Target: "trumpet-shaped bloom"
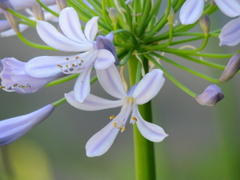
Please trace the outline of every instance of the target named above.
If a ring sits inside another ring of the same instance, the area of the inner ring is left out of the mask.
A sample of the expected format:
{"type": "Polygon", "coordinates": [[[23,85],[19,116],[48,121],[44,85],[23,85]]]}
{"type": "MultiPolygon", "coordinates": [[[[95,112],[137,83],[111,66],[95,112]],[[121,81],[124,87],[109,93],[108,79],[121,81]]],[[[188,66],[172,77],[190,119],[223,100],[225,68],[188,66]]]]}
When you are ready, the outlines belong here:
{"type": "Polygon", "coordinates": [[[50,82],[58,77],[65,75],[62,73],[60,73],[54,76],[45,78],[35,78],[28,75],[25,71],[25,67],[26,63],[24,62],[18,61],[17,59],[13,58],[4,58],[2,61],[2,67],[3,65],[2,71],[0,74],[1,80],[2,78],[1,84],[3,87],[2,89],[9,92],[16,92],[22,94],[34,93],[50,82]]]}
{"type": "Polygon", "coordinates": [[[24,115],[0,121],[0,146],[3,146],[8,144],[11,143],[19,138],[29,131],[31,128],[45,120],[52,112],[54,110],[54,106],[51,104],[48,105],[43,107],[31,113],[24,115]]]}
{"type": "MultiPolygon", "coordinates": [[[[180,19],[181,23],[186,25],[195,23],[201,16],[203,12],[204,6],[204,0],[186,0],[186,1],[181,8],[180,13],[180,19]]],[[[238,0],[214,0],[214,1],[222,12],[226,15],[230,17],[235,17],[240,15],[240,4],[236,1],[238,0]]]]}
{"type": "Polygon", "coordinates": [[[237,18],[230,21],[223,27],[219,36],[220,42],[220,46],[226,45],[230,46],[234,46],[240,43],[240,17],[237,18]]]}
{"type": "Polygon", "coordinates": [[[74,92],[71,92],[65,95],[68,102],[73,106],[77,108],[82,110],[93,111],[105,109],[118,107],[122,106],[120,113],[116,117],[112,116],[109,118],[113,120],[108,123],[105,127],[93,136],[89,140],[86,145],[87,156],[91,157],[95,156],[99,156],[105,153],[110,147],[113,143],[119,131],[125,131],[125,125],[132,111],[130,123],[136,124],[141,134],[146,138],[151,141],[155,142],[159,142],[163,140],[167,135],[162,128],[156,125],[146,121],[142,118],[140,114],[138,109],[138,105],[145,104],[155,96],[160,90],[165,80],[162,71],[158,69],[152,70],[150,73],[146,74],[140,82],[132,87],[128,93],[124,89],[124,87],[119,74],[116,67],[113,65],[105,70],[99,71],[98,70],[97,75],[100,83],[106,92],[119,100],[108,100],[91,94],[87,96],[83,104],[76,100],[74,96],[74,92]]]}
{"type": "Polygon", "coordinates": [[[94,42],[94,39],[97,33],[98,29],[97,22],[99,18],[94,16],[86,25],[83,34],[77,12],[72,8],[66,8],[61,11],[59,19],[59,25],[61,32],[60,32],[53,26],[49,23],[44,21],[39,21],[37,24],[37,29],[38,33],[44,42],[50,46],[55,48],[61,51],[70,52],[80,52],[79,54],[71,56],[49,56],[37,57],[29,61],[26,65],[26,72],[30,75],[37,78],[44,78],[53,76],[61,72],[66,73],[64,74],[81,73],[76,81],[74,88],[75,97],[78,101],[83,102],[85,98],[90,92],[90,74],[93,67],[97,70],[102,70],[107,68],[113,64],[116,60],[114,55],[112,54],[117,52],[113,52],[114,46],[111,41],[113,40],[113,34],[107,35],[105,41],[108,43],[102,43],[103,37],[100,38],[101,40],[94,42]]]}
{"type": "MultiPolygon", "coordinates": [[[[11,27],[10,23],[6,20],[0,20],[0,36],[3,37],[7,37],[16,35],[16,33],[11,27]]],[[[45,20],[48,21],[56,21],[58,18],[50,13],[44,10],[43,11],[43,15],[45,20]]],[[[19,31],[22,32],[29,28],[29,26],[24,24],[19,24],[19,31]]],[[[47,7],[56,12],[60,12],[60,10],[57,5],[51,5],[47,7]]],[[[33,12],[28,9],[27,13],[30,15],[28,18],[34,20],[35,20],[35,18],[33,12]]]]}

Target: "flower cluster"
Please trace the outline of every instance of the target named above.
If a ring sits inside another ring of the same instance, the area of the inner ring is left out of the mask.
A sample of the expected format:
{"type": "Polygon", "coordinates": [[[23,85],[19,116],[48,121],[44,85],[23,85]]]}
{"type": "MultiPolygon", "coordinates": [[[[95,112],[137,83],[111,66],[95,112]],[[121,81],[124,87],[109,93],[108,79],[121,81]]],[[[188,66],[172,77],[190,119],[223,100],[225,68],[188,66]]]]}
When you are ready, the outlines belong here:
{"type": "Polygon", "coordinates": [[[137,1],[129,0],[110,1],[76,0],[65,1],[61,0],[25,0],[20,2],[16,0],[0,1],[0,13],[4,13],[6,20],[0,20],[1,37],[16,35],[25,43],[36,48],[55,51],[56,56],[39,56],[23,62],[13,57],[2,57],[0,64],[1,89],[8,92],[14,92],[22,94],[34,93],[44,87],[64,83],[76,77],[75,84],[72,91],[68,93],[61,99],[29,114],[0,121],[0,146],[11,143],[29,131],[32,127],[45,120],[52,112],[54,108],[66,101],[72,106],[81,110],[92,111],[121,107],[120,113],[115,116],[110,116],[111,121],[101,130],[91,137],[86,145],[87,157],[99,156],[107,152],[114,141],[119,131],[123,132],[129,118],[131,124],[135,124],[142,136],[153,142],[159,142],[168,136],[160,126],[153,124],[151,119],[144,120],[137,105],[144,105],[157,95],[165,81],[164,75],[175,84],[202,105],[213,106],[224,97],[220,88],[214,84],[225,82],[232,78],[239,71],[239,53],[229,54],[222,54],[200,53],[206,46],[210,37],[220,37],[220,45],[234,46],[240,42],[239,30],[240,22],[239,17],[229,22],[221,30],[210,31],[210,19],[205,15],[214,13],[218,8],[225,14],[230,17],[240,16],[240,3],[236,0],[216,0],[209,2],[202,0],[196,0],[176,1],[168,0],[166,10],[162,18],[157,18],[162,4],[161,0],[154,1],[146,0],[137,1]],[[200,94],[195,93],[185,86],[169,73],[161,63],[162,60],[192,74],[214,83],[210,85],[200,94]],[[167,54],[171,54],[178,58],[182,58],[203,65],[222,70],[222,75],[218,78],[214,78],[184,66],[167,54]],[[46,45],[36,44],[26,39],[21,32],[29,27],[35,27],[38,35],[46,45]],[[91,86],[97,79],[103,89],[117,100],[110,100],[91,94],[91,86]],[[205,60],[206,57],[231,58],[226,66],[205,60]],[[131,88],[127,90],[125,79],[121,70],[124,66],[128,66],[131,88]],[[185,44],[197,40],[203,40],[202,45],[197,48],[185,44]],[[203,32],[187,32],[194,27],[199,22],[203,32]],[[24,16],[16,11],[32,7],[32,11],[28,10],[29,16],[24,16]],[[179,11],[180,24],[174,25],[175,14],[179,11]],[[59,56],[56,51],[71,53],[71,55],[59,56]],[[96,76],[91,78],[91,71],[96,71],[96,76]],[[50,23],[49,20],[57,22],[59,24],[50,23]],[[87,22],[82,26],[82,21],[87,22]],[[193,49],[184,49],[188,47],[193,49]]]}

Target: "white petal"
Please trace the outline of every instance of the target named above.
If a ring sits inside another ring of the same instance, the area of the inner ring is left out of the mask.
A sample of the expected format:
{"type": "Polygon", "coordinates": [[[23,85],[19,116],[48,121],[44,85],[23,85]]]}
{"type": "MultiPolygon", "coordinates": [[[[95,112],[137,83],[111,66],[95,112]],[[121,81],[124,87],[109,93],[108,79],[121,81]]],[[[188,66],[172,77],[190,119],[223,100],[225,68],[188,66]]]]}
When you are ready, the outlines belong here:
{"type": "Polygon", "coordinates": [[[160,90],[164,83],[165,79],[163,76],[163,72],[159,69],[155,69],[148,73],[147,73],[137,85],[132,94],[132,98],[133,96],[135,99],[135,103],[138,104],[143,104],[147,102],[157,95],[156,94],[160,91],[160,90]]]}
{"type": "Polygon", "coordinates": [[[74,58],[77,56],[38,56],[40,57],[36,57],[27,62],[25,68],[26,72],[31,76],[38,78],[41,78],[54,76],[59,73],[62,72],[61,68],[56,65],[61,65],[63,66],[67,64],[68,64],[66,58],[74,58]]]}
{"type": "Polygon", "coordinates": [[[97,50],[97,58],[94,64],[95,69],[99,70],[103,70],[107,68],[113,64],[114,64],[115,60],[115,58],[110,51],[103,49],[99,49],[101,50],[97,50]]]}
{"type": "Polygon", "coordinates": [[[236,1],[238,0],[214,0],[217,5],[221,11],[225,14],[230,17],[235,17],[240,15],[240,4],[236,1]]]}
{"type": "Polygon", "coordinates": [[[85,51],[89,50],[93,48],[92,44],[85,44],[79,43],[68,38],[58,31],[54,26],[47,22],[43,21],[38,21],[37,26],[37,31],[42,40],[47,44],[52,47],[61,51],[72,52],[78,52],[85,51]]]}
{"type": "Polygon", "coordinates": [[[92,42],[87,41],[87,40],[81,29],[81,25],[79,20],[77,12],[71,7],[70,7],[62,10],[59,19],[59,24],[61,29],[66,36],[70,39],[74,41],[76,41],[80,43],[84,43],[87,44],[92,42]]]}
{"type": "Polygon", "coordinates": [[[117,69],[115,66],[116,65],[111,65],[110,67],[104,70],[98,70],[96,71],[98,78],[99,81],[101,85],[106,92],[114,97],[121,99],[127,96],[126,92],[125,92],[123,84],[117,69]]]}
{"type": "Polygon", "coordinates": [[[147,139],[153,142],[159,142],[163,140],[164,138],[168,136],[161,127],[149,122],[145,121],[141,116],[138,110],[137,106],[136,105],[133,111],[133,116],[137,118],[137,119],[136,123],[139,130],[142,135],[147,139]]]}
{"type": "Polygon", "coordinates": [[[65,94],[66,99],[69,104],[78,109],[84,110],[87,111],[94,111],[106,109],[113,108],[117,107],[122,106],[123,102],[123,100],[115,100],[117,101],[105,99],[94,95],[90,94],[86,97],[83,103],[81,103],[75,99],[73,90],[71,93],[65,94]]]}
{"type": "Polygon", "coordinates": [[[114,127],[113,125],[114,121],[111,121],[110,123],[97,133],[91,137],[88,141],[86,145],[86,153],[88,157],[100,156],[106,152],[107,152],[113,143],[119,131],[119,129],[114,127]]]}
{"type": "Polygon", "coordinates": [[[74,86],[74,95],[76,100],[82,103],[87,96],[89,95],[90,91],[90,78],[92,67],[89,67],[89,68],[82,72],[77,79],[74,86]]]}
{"type": "Polygon", "coordinates": [[[93,42],[98,30],[98,24],[97,24],[99,17],[94,17],[86,23],[85,29],[84,31],[85,35],[88,40],[88,41],[93,42]]]}
{"type": "Polygon", "coordinates": [[[238,45],[236,44],[240,43],[240,35],[239,37],[240,31],[240,17],[236,18],[238,19],[234,19],[230,21],[223,27],[219,36],[220,40],[220,46],[224,45],[233,46],[238,45]]]}
{"type": "Polygon", "coordinates": [[[180,15],[180,20],[182,24],[186,25],[195,23],[201,16],[203,11],[204,5],[204,0],[186,0],[182,7],[181,6],[180,15]]]}

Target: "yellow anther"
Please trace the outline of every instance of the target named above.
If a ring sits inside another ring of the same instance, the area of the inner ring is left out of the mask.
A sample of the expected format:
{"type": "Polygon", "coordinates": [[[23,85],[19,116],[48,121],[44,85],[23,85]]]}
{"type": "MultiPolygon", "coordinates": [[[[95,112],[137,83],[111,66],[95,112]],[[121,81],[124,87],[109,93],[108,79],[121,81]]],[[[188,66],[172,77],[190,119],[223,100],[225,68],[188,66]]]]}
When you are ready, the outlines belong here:
{"type": "Polygon", "coordinates": [[[68,65],[65,66],[68,67],[68,65]]]}
{"type": "Polygon", "coordinates": [[[69,60],[69,58],[66,58],[66,60],[69,60]]]}
{"type": "Polygon", "coordinates": [[[111,119],[111,120],[115,118],[115,116],[110,116],[109,119],[111,119]]]}
{"type": "Polygon", "coordinates": [[[114,122],[113,125],[115,127],[117,127],[117,122],[114,122]]]}
{"type": "Polygon", "coordinates": [[[135,121],[137,121],[137,118],[133,116],[132,119],[135,121]]]}
{"type": "Polygon", "coordinates": [[[75,56],[75,59],[79,59],[78,55],[76,58],[75,56]]]}
{"type": "Polygon", "coordinates": [[[62,68],[62,66],[58,64],[56,65],[61,68],[62,68]]]}
{"type": "Polygon", "coordinates": [[[125,127],[121,127],[121,132],[125,131],[125,127]]]}
{"type": "Polygon", "coordinates": [[[4,86],[0,86],[0,89],[4,88],[4,86]]]}

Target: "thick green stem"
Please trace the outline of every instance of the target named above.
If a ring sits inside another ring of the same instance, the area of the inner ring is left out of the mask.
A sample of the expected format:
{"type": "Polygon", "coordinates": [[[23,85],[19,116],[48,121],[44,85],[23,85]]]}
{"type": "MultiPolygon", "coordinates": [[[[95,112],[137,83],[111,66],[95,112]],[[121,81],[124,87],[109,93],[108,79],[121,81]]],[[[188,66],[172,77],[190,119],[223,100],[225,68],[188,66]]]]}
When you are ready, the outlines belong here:
{"type": "MultiPolygon", "coordinates": [[[[135,162],[136,176],[136,180],[155,180],[156,178],[155,167],[154,148],[153,143],[143,137],[135,125],[134,128],[134,136],[135,156],[135,162]]],[[[134,85],[136,80],[136,75],[137,59],[133,56],[129,61],[129,71],[130,81],[131,85],[134,85]]],[[[138,107],[142,116],[145,120],[151,121],[152,117],[151,110],[151,104],[150,102],[138,107]]]]}

